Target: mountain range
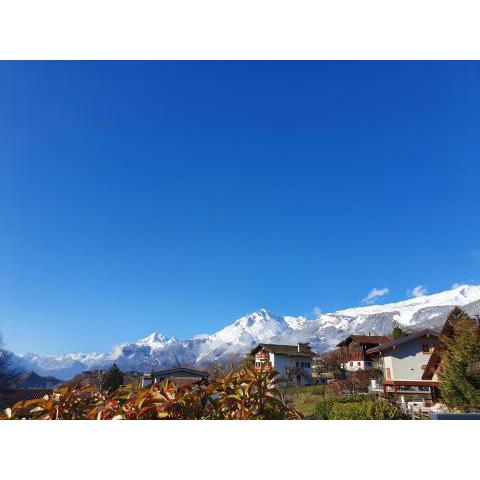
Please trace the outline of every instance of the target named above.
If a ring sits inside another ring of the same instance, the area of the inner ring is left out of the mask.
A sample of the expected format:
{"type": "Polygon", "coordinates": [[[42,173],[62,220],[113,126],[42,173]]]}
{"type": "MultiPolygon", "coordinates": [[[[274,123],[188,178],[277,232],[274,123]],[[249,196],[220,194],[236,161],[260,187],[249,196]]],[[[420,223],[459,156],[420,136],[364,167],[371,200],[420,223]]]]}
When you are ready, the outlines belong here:
{"type": "Polygon", "coordinates": [[[277,315],[265,309],[254,312],[239,319],[214,334],[202,334],[186,340],[179,340],[174,337],[168,338],[156,332],[135,342],[115,346],[110,353],[71,353],[55,356],[41,356],[34,354],[14,355],[17,367],[26,371],[33,371],[41,375],[52,375],[61,379],[68,379],[80,372],[96,368],[104,368],[115,362],[122,370],[139,371],[148,371],[154,368],[168,368],[174,366],[200,367],[213,363],[225,363],[246,353],[258,343],[274,343],[293,344],[309,341],[314,351],[320,353],[331,349],[343,338],[351,334],[385,335],[390,333],[395,322],[411,331],[422,328],[440,329],[453,306],[459,306],[472,316],[480,314],[480,285],[463,285],[450,290],[431,295],[422,295],[396,303],[358,307],[322,314],[311,320],[303,316],[298,317],[277,315]]]}

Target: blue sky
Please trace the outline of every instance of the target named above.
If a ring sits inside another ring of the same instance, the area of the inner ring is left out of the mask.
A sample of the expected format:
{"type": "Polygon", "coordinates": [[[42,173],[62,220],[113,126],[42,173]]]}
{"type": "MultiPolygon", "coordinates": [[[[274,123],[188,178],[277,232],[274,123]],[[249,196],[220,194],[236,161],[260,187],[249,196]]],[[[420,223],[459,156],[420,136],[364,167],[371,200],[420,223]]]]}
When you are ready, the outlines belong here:
{"type": "Polygon", "coordinates": [[[1,62],[0,69],[0,329],[9,347],[16,352],[59,353],[71,351],[108,351],[113,344],[135,340],[154,331],[183,338],[202,332],[213,332],[241,316],[263,306],[282,314],[313,315],[314,307],[327,311],[359,305],[373,288],[390,292],[376,301],[403,300],[419,284],[433,292],[450,288],[454,282],[479,283],[480,251],[480,62],[1,62]]]}

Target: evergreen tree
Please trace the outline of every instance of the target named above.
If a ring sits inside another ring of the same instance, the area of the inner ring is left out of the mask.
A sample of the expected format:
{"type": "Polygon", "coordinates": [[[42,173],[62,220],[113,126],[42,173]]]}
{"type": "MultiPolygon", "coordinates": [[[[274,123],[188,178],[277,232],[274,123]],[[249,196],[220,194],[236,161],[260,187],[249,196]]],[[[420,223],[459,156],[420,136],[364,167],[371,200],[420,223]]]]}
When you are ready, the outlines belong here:
{"type": "Polygon", "coordinates": [[[407,335],[407,333],[397,324],[396,323],[393,327],[392,331],[391,336],[393,340],[397,340],[407,335]]]}
{"type": "Polygon", "coordinates": [[[443,373],[439,373],[440,381],[440,393],[445,404],[454,410],[471,411],[480,410],[480,329],[477,321],[468,317],[458,306],[451,313],[448,320],[453,327],[453,336],[443,336],[441,340],[444,350],[442,357],[443,367],[443,373]]]}
{"type": "Polygon", "coordinates": [[[124,382],[124,376],[116,364],[113,364],[111,368],[107,371],[103,380],[103,390],[110,391],[114,391],[118,389],[124,382]]]}

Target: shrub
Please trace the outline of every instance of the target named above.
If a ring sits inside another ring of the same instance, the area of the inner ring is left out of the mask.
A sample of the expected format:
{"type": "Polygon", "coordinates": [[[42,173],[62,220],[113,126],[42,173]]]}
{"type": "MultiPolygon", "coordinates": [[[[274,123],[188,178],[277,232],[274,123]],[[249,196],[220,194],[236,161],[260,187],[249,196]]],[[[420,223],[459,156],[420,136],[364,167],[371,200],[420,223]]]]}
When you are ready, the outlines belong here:
{"type": "Polygon", "coordinates": [[[395,420],[403,418],[400,410],[395,406],[383,400],[378,399],[376,400],[364,400],[359,402],[343,403],[335,403],[330,412],[330,419],[335,420],[395,420]]]}
{"type": "Polygon", "coordinates": [[[161,384],[155,384],[146,388],[135,388],[130,385],[124,386],[115,391],[105,393],[92,386],[84,387],[64,387],[57,390],[50,397],[18,403],[0,415],[0,419],[45,419],[49,420],[66,419],[253,419],[303,419],[301,414],[283,402],[275,385],[276,372],[264,372],[246,368],[238,372],[233,372],[212,381],[203,380],[190,385],[178,386],[168,380],[161,384]]]}
{"type": "Polygon", "coordinates": [[[331,398],[326,398],[317,404],[315,410],[313,417],[314,419],[319,420],[329,420],[331,415],[331,411],[334,404],[335,403],[335,399],[331,398]]]}
{"type": "Polygon", "coordinates": [[[387,402],[372,395],[353,394],[351,395],[342,395],[335,398],[328,398],[318,403],[314,415],[314,419],[325,420],[358,420],[362,419],[367,420],[391,420],[403,418],[399,408],[387,402]]]}

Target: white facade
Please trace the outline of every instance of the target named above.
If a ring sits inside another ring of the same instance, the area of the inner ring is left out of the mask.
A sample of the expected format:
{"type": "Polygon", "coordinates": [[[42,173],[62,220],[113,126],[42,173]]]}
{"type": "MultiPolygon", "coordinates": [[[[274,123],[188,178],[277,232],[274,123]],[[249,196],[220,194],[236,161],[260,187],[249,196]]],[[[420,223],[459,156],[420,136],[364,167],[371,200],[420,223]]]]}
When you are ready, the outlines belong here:
{"type": "Polygon", "coordinates": [[[396,345],[396,349],[391,349],[385,352],[381,355],[380,360],[385,380],[399,380],[416,381],[422,380],[422,376],[436,341],[436,337],[421,337],[402,344],[396,345]]]}
{"type": "Polygon", "coordinates": [[[255,367],[260,368],[264,364],[269,363],[268,368],[270,367],[276,371],[281,379],[289,379],[303,385],[312,383],[312,357],[307,355],[300,355],[268,352],[268,359],[261,353],[255,356],[255,367]]]}
{"type": "Polygon", "coordinates": [[[369,370],[373,368],[375,362],[362,360],[357,361],[353,360],[351,361],[345,362],[343,365],[344,370],[349,371],[347,372],[352,372],[364,370],[369,370]]]}
{"type": "Polygon", "coordinates": [[[301,369],[303,375],[298,374],[296,381],[301,384],[310,384],[312,379],[311,358],[303,356],[296,357],[294,356],[270,353],[270,362],[272,363],[272,367],[278,372],[280,377],[287,378],[287,369],[301,369]]]}
{"type": "Polygon", "coordinates": [[[415,395],[415,401],[425,400],[434,401],[436,397],[435,388],[439,385],[432,382],[423,380],[422,377],[434,347],[438,340],[438,336],[429,330],[412,334],[390,343],[368,351],[370,355],[378,355],[383,374],[383,381],[379,384],[372,382],[371,391],[382,394],[388,398],[405,403],[407,396],[415,395]]]}

